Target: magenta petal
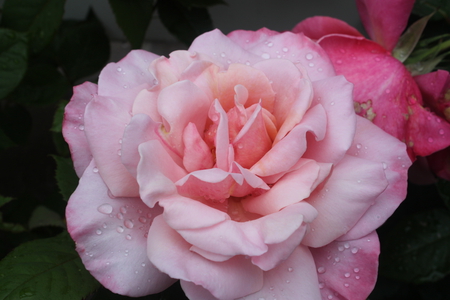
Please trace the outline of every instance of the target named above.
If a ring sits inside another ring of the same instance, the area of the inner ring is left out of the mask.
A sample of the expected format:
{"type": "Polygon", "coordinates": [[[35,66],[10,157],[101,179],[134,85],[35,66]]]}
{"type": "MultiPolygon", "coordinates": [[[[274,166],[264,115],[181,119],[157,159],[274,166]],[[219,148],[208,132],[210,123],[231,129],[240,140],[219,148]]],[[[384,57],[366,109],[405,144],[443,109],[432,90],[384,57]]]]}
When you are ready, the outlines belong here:
{"type": "Polygon", "coordinates": [[[109,63],[102,71],[99,76],[99,86],[98,93],[100,96],[111,97],[117,97],[118,95],[129,98],[133,100],[136,96],[138,92],[133,88],[143,85],[150,87],[154,85],[154,77],[149,70],[150,63],[159,56],[143,50],[134,50],[117,63],[109,63]]]}
{"type": "Polygon", "coordinates": [[[390,0],[357,0],[356,2],[361,19],[366,30],[370,37],[376,42],[383,46],[387,50],[391,52],[397,43],[400,36],[406,27],[411,12],[414,5],[414,0],[398,0],[394,1],[390,0]]]}
{"type": "Polygon", "coordinates": [[[89,102],[86,108],[85,117],[85,133],[93,156],[95,160],[100,173],[103,179],[113,195],[119,197],[135,197],[139,195],[139,188],[135,179],[128,171],[121,161],[121,146],[120,141],[123,136],[125,127],[131,119],[129,112],[130,110],[129,104],[118,99],[107,98],[99,96],[95,96],[93,101],[89,102]]]}
{"type": "Polygon", "coordinates": [[[177,195],[177,190],[174,182],[186,175],[186,171],[176,164],[169,155],[159,141],[152,140],[139,145],[139,151],[141,158],[137,171],[137,180],[139,183],[141,199],[149,206],[152,207],[159,201],[166,197],[177,195]]]}
{"type": "Polygon", "coordinates": [[[348,233],[338,239],[342,240],[356,239],[366,235],[373,231],[384,223],[391,215],[406,196],[408,169],[411,164],[411,161],[406,152],[406,145],[385,132],[362,117],[357,117],[357,129],[353,143],[348,153],[350,155],[381,163],[383,167],[389,185],[374,201],[370,207],[361,218],[348,233]]]}
{"type": "Polygon", "coordinates": [[[321,247],[333,241],[337,238],[346,233],[353,227],[379,196],[386,188],[388,184],[382,163],[346,155],[339,163],[335,165],[329,178],[320,191],[314,193],[306,200],[316,209],[320,212],[318,216],[311,224],[311,229],[305,237],[302,243],[312,247],[321,247]]]}
{"type": "Polygon", "coordinates": [[[115,293],[136,297],[160,292],[172,284],[174,280],[157,270],[150,262],[146,254],[142,249],[146,249],[147,241],[146,234],[155,216],[161,214],[162,210],[159,206],[151,209],[141,202],[139,198],[110,198],[106,187],[95,167],[93,160],[81,178],[78,187],[69,200],[66,212],[68,231],[76,243],[77,249],[86,268],[101,284],[115,293]]]}
{"type": "Polygon", "coordinates": [[[264,272],[264,285],[261,290],[245,298],[241,298],[238,300],[253,299],[270,299],[275,298],[279,300],[320,300],[328,298],[321,298],[319,287],[318,278],[313,257],[308,247],[300,245],[294,251],[287,260],[284,261],[274,269],[264,272]]]}
{"type": "Polygon", "coordinates": [[[208,260],[189,250],[191,245],[184,240],[176,231],[169,227],[162,217],[156,217],[149,231],[147,252],[151,262],[153,262],[158,269],[172,277],[191,282],[197,285],[201,285],[206,289],[215,297],[221,299],[233,299],[253,293],[259,290],[262,286],[263,272],[242,256],[236,256],[224,262],[216,262],[208,260]],[[161,245],[168,245],[162,248],[161,245]]]}
{"type": "Polygon", "coordinates": [[[377,278],[378,260],[378,256],[380,251],[378,237],[375,231],[360,239],[341,242],[333,242],[323,247],[315,249],[311,249],[317,268],[319,275],[319,283],[323,299],[330,299],[329,295],[333,296],[333,299],[347,299],[362,300],[366,299],[374,287],[377,278]]]}
{"type": "Polygon", "coordinates": [[[314,40],[318,40],[322,37],[329,34],[341,34],[362,37],[361,33],[353,27],[341,20],[325,16],[314,16],[306,19],[297,24],[292,30],[292,32],[297,33],[302,33],[306,36],[314,40]]]}
{"type": "Polygon", "coordinates": [[[438,71],[422,75],[416,76],[414,78],[422,94],[424,104],[428,107],[435,113],[448,121],[450,120],[450,103],[448,100],[449,96],[450,84],[450,75],[448,71],[442,70],[438,70],[438,71]]]}
{"type": "Polygon", "coordinates": [[[338,162],[343,157],[350,146],[354,137],[356,117],[353,106],[352,95],[353,89],[353,85],[342,76],[337,76],[314,82],[313,81],[314,98],[311,106],[319,104],[325,109],[327,117],[326,130],[325,138],[318,140],[308,139],[308,146],[303,158],[311,158],[319,162],[334,163],[338,162]]]}
{"type": "Polygon", "coordinates": [[[91,101],[97,92],[97,85],[89,82],[86,82],[81,85],[74,87],[74,94],[65,109],[63,127],[62,129],[64,137],[69,146],[76,173],[80,178],[92,159],[92,155],[88,145],[87,139],[84,131],[85,127],[84,122],[84,116],[87,103],[91,101]]]}

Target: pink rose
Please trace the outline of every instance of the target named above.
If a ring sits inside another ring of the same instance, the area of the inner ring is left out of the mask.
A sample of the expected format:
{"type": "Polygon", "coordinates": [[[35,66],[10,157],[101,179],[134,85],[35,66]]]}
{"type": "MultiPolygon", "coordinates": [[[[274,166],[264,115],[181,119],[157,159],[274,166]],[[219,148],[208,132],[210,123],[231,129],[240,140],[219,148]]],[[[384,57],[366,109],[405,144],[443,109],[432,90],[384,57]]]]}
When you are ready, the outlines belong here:
{"type": "Polygon", "coordinates": [[[74,88],[74,97],[65,109],[64,136],[69,144],[80,183],[69,201],[66,212],[68,228],[86,267],[104,286],[117,293],[133,296],[139,296],[160,292],[179,279],[188,298],[193,299],[255,299],[366,299],[376,281],[379,244],[375,231],[392,213],[406,195],[406,172],[410,164],[405,145],[365,119],[355,115],[352,97],[353,86],[342,76],[337,76],[327,55],[320,46],[302,34],[280,33],[261,28],[258,32],[237,31],[225,36],[218,30],[203,34],[195,40],[189,50],[173,52],[168,59],[140,50],[133,51],[119,62],[107,65],[100,74],[98,86],[88,82],[74,88]]]}
{"type": "Polygon", "coordinates": [[[300,32],[317,41],[330,57],[337,74],[341,74],[354,84],[354,93],[355,109],[358,114],[370,120],[382,129],[406,143],[410,157],[414,160],[416,155],[427,156],[450,145],[450,125],[444,119],[425,108],[421,92],[411,74],[400,61],[393,57],[391,53],[407,24],[408,18],[413,7],[414,0],[356,0],[357,5],[363,23],[372,40],[366,39],[354,28],[342,21],[328,17],[312,17],[301,22],[294,28],[292,32],[300,32]]]}

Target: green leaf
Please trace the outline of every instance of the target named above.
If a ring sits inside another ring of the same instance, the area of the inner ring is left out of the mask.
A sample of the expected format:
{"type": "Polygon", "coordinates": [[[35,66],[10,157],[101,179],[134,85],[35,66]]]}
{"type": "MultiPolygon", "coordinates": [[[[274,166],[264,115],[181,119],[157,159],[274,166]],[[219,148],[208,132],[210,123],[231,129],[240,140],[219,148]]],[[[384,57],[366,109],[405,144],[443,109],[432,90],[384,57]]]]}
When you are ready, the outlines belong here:
{"type": "Polygon", "coordinates": [[[54,155],[52,155],[57,165],[56,172],[56,178],[58,186],[63,197],[65,201],[67,201],[76,188],[78,184],[79,179],[74,170],[72,160],[69,158],[65,158],[54,155]]]}
{"type": "Polygon", "coordinates": [[[62,125],[64,117],[64,114],[65,108],[68,103],[68,101],[64,100],[62,101],[60,101],[54,115],[53,123],[51,128],[49,129],[52,131],[61,133],[62,131],[62,125]]]}
{"type": "Polygon", "coordinates": [[[199,8],[193,7],[189,9],[185,7],[175,0],[159,0],[157,4],[158,13],[162,22],[167,29],[181,41],[187,45],[190,45],[195,38],[201,34],[214,29],[213,26],[212,21],[206,8],[199,8]]]}
{"type": "Polygon", "coordinates": [[[150,23],[154,9],[153,4],[153,0],[135,0],[131,1],[127,0],[109,0],[109,3],[114,13],[116,21],[119,26],[120,27],[130,43],[133,49],[137,49],[141,47],[145,37],[145,34],[150,23]]]}
{"type": "Polygon", "coordinates": [[[432,282],[440,279],[450,273],[450,251],[448,251],[448,245],[450,245],[450,215],[449,211],[438,209],[431,210],[412,215],[401,221],[387,234],[386,238],[381,241],[382,246],[380,260],[380,274],[389,278],[406,282],[415,283],[419,283],[432,282]]]}
{"type": "Polygon", "coordinates": [[[450,2],[447,0],[419,0],[416,1],[413,9],[413,13],[421,16],[425,16],[435,12],[437,13],[433,17],[434,20],[438,20],[450,17],[450,2]]]}
{"type": "Polygon", "coordinates": [[[66,95],[70,87],[70,86],[65,77],[58,70],[55,66],[49,64],[39,63],[30,65],[21,83],[15,91],[11,95],[11,99],[18,103],[26,104],[43,105],[52,104],[62,99],[64,95],[66,95]]]}
{"type": "Polygon", "coordinates": [[[436,67],[450,52],[448,52],[439,56],[425,61],[421,61],[414,64],[412,64],[406,65],[406,67],[410,72],[412,76],[415,76],[429,73],[433,71],[436,67]]]}
{"type": "Polygon", "coordinates": [[[225,1],[221,0],[176,0],[180,3],[185,6],[189,8],[194,7],[206,8],[207,7],[221,4],[226,5],[228,4],[225,1]]]}
{"type": "Polygon", "coordinates": [[[102,69],[107,62],[110,54],[110,49],[109,40],[101,24],[93,12],[91,11],[88,15],[86,20],[80,22],[72,21],[67,21],[63,22],[60,31],[56,37],[55,42],[55,46],[57,59],[67,76],[72,82],[83,77],[90,75],[102,69]]]}
{"type": "Polygon", "coordinates": [[[393,51],[393,56],[402,62],[404,62],[412,52],[418,42],[427,23],[433,14],[424,17],[412,24],[400,38],[396,46],[393,51]]]}
{"type": "Polygon", "coordinates": [[[2,26],[22,32],[29,32],[31,52],[36,53],[43,49],[51,40],[60,25],[64,12],[65,0],[6,0],[3,7],[2,26]]]}
{"type": "Polygon", "coordinates": [[[4,98],[7,95],[20,83],[27,69],[28,51],[27,39],[25,35],[9,29],[0,28],[0,99],[4,98]]]}
{"type": "Polygon", "coordinates": [[[49,209],[44,206],[38,206],[33,212],[28,223],[28,228],[33,229],[40,227],[51,226],[61,227],[65,228],[65,224],[63,220],[59,214],[49,209]]]}
{"type": "Polygon", "coordinates": [[[67,234],[63,234],[56,237],[29,242],[21,245],[14,250],[5,258],[0,263],[0,300],[14,300],[18,299],[35,300],[79,300],[85,297],[97,288],[99,284],[86,270],[78,254],[75,250],[74,243],[67,234]]]}
{"type": "MultiPolygon", "coordinates": [[[[25,231],[25,229],[22,225],[18,224],[10,223],[3,222],[3,216],[1,211],[0,214],[0,231],[6,231],[14,233],[17,233],[25,231]]],[[[0,207],[12,201],[14,199],[11,197],[6,197],[0,196],[0,207]]]]}
{"type": "Polygon", "coordinates": [[[6,204],[12,201],[13,199],[12,197],[8,197],[0,196],[0,207],[1,207],[6,204]]]}

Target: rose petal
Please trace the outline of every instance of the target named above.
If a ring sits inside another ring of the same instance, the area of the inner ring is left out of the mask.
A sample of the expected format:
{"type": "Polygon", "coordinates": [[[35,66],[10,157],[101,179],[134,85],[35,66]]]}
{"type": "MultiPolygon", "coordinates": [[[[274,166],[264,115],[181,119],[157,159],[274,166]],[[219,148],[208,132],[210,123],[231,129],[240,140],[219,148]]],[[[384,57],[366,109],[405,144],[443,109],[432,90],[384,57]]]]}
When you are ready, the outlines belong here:
{"type": "Polygon", "coordinates": [[[262,271],[242,256],[236,256],[224,262],[216,262],[210,261],[189,250],[190,246],[177,232],[167,225],[163,218],[159,216],[155,218],[149,233],[147,250],[148,256],[158,269],[172,277],[191,282],[204,287],[214,296],[220,299],[234,299],[254,292],[260,289],[262,285],[262,271]],[[167,245],[167,247],[162,247],[159,245],[167,245]]]}
{"type": "Polygon", "coordinates": [[[115,293],[136,297],[142,296],[152,293],[157,293],[165,289],[175,281],[162,273],[151,264],[145,252],[140,250],[145,248],[147,243],[146,234],[155,216],[161,214],[162,209],[157,206],[151,209],[145,205],[137,198],[109,198],[108,190],[95,168],[95,162],[92,160],[80,180],[80,184],[69,200],[66,211],[68,230],[72,237],[76,242],[77,250],[86,268],[101,284],[115,293]]]}
{"type": "Polygon", "coordinates": [[[97,85],[89,82],[86,82],[81,85],[75,86],[73,90],[73,95],[71,100],[65,108],[63,126],[62,130],[64,138],[69,146],[75,170],[79,178],[82,175],[92,159],[92,155],[85,135],[84,115],[87,103],[91,101],[97,92],[97,85]]]}
{"type": "Polygon", "coordinates": [[[367,32],[372,39],[390,52],[392,51],[397,43],[400,36],[406,27],[409,17],[414,5],[414,0],[400,0],[396,1],[384,0],[357,0],[356,3],[362,22],[367,32]]]}
{"type": "Polygon", "coordinates": [[[341,34],[362,37],[361,33],[353,27],[341,20],[325,16],[314,16],[306,19],[297,24],[292,30],[292,32],[297,33],[302,33],[306,36],[314,40],[318,40],[324,36],[330,34],[341,34]]]}
{"type": "Polygon", "coordinates": [[[377,278],[378,260],[378,256],[380,252],[378,237],[375,231],[360,239],[341,242],[333,242],[323,247],[315,249],[311,247],[311,252],[314,258],[319,276],[319,283],[323,299],[329,299],[329,295],[333,296],[333,299],[349,299],[362,300],[367,299],[375,284],[377,278]]]}
{"type": "Polygon", "coordinates": [[[214,164],[212,154],[208,146],[203,140],[200,135],[197,128],[194,123],[189,123],[186,127],[183,134],[183,141],[185,146],[183,160],[183,164],[188,172],[191,172],[199,170],[212,168],[214,164]]]}
{"type": "Polygon", "coordinates": [[[339,238],[341,240],[356,239],[366,235],[373,231],[384,223],[391,215],[401,202],[405,199],[406,195],[408,169],[412,162],[407,155],[405,144],[385,132],[376,126],[372,126],[371,122],[361,117],[357,117],[357,129],[353,143],[347,154],[380,163],[382,164],[389,185],[374,201],[374,202],[360,219],[347,234],[339,238]]]}
{"type": "Polygon", "coordinates": [[[311,224],[311,229],[305,237],[302,243],[312,247],[321,247],[331,242],[351,229],[385,189],[388,185],[383,166],[381,163],[346,155],[339,163],[334,166],[332,173],[322,188],[305,200],[320,212],[318,216],[311,224]]]}
{"type": "Polygon", "coordinates": [[[450,82],[450,77],[448,72],[444,70],[438,70],[438,71],[417,76],[413,77],[418,86],[422,94],[425,105],[432,109],[432,111],[444,119],[448,121],[450,120],[450,109],[447,108],[450,107],[450,104],[448,100],[449,96],[450,82]]]}

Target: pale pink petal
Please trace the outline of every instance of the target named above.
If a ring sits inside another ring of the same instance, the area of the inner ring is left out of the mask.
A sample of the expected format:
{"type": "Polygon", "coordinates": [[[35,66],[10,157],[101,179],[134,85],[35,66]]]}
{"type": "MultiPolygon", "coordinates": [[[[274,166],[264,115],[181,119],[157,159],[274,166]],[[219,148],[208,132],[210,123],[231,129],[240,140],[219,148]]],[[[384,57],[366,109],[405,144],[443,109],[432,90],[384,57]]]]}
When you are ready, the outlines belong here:
{"type": "Polygon", "coordinates": [[[67,223],[69,232],[76,243],[77,249],[86,268],[101,284],[115,293],[136,297],[161,292],[175,281],[152,266],[144,250],[147,246],[147,232],[152,223],[155,216],[161,214],[162,210],[159,206],[152,208],[147,207],[139,198],[109,198],[108,189],[96,169],[93,160],[81,178],[78,187],[69,200],[66,210],[67,223]]]}
{"type": "Polygon", "coordinates": [[[177,195],[177,190],[174,182],[186,175],[186,171],[174,162],[159,141],[152,140],[138,146],[141,159],[138,165],[137,172],[137,179],[140,188],[139,192],[143,201],[149,206],[152,207],[159,201],[166,197],[177,195]]]}
{"type": "Polygon", "coordinates": [[[374,202],[377,198],[386,188],[388,184],[382,163],[368,160],[346,155],[339,163],[335,165],[331,174],[322,188],[305,200],[320,212],[318,216],[311,224],[311,229],[305,237],[302,243],[312,247],[321,247],[331,242],[349,231],[358,221],[374,202]]]}
{"type": "Polygon", "coordinates": [[[315,249],[310,248],[312,254],[315,260],[323,299],[358,300],[362,300],[366,299],[373,289],[377,278],[378,264],[378,256],[380,252],[378,237],[375,231],[368,235],[359,239],[342,242],[333,242],[323,247],[315,249]]]}
{"type": "Polygon", "coordinates": [[[203,133],[208,111],[210,107],[210,101],[202,91],[190,81],[185,80],[173,84],[163,89],[159,94],[157,102],[158,111],[162,118],[164,127],[160,131],[162,138],[168,141],[171,146],[181,155],[184,149],[183,140],[183,132],[186,126],[190,123],[194,123],[198,131],[203,133]]]}
{"type": "Polygon", "coordinates": [[[278,300],[322,300],[320,293],[317,273],[314,260],[308,247],[300,245],[294,251],[288,259],[283,262],[274,269],[264,272],[264,285],[261,290],[253,294],[238,300],[253,299],[271,299],[275,298],[278,300]]]}
{"type": "Polygon", "coordinates": [[[343,76],[335,76],[319,81],[313,82],[314,97],[312,105],[321,104],[327,113],[326,133],[324,138],[318,141],[311,138],[308,141],[308,147],[303,157],[310,158],[320,162],[335,163],[341,159],[349,148],[354,137],[356,117],[353,106],[352,95],[353,85],[346,80],[343,76]]]}
{"type": "Polygon", "coordinates": [[[307,133],[309,132],[313,134],[317,140],[323,139],[325,135],[327,121],[327,117],[324,108],[320,105],[316,105],[307,112],[301,122],[290,131],[288,135],[281,140],[269,151],[250,169],[253,173],[263,177],[272,175],[287,171],[298,162],[304,153],[307,147],[307,133]]]}
{"type": "Polygon", "coordinates": [[[280,33],[272,32],[266,29],[264,29],[254,32],[233,31],[229,35],[230,39],[240,44],[244,43],[248,40],[254,41],[251,46],[244,49],[260,57],[260,60],[271,59],[278,59],[282,58],[303,66],[308,73],[309,78],[313,81],[326,78],[335,75],[334,69],[329,60],[326,54],[320,46],[301,33],[284,32],[280,33]],[[250,39],[251,34],[256,37],[250,39]]]}
{"type": "Polygon", "coordinates": [[[194,40],[188,50],[206,54],[223,65],[228,65],[231,63],[243,63],[253,64],[263,59],[247,51],[238,45],[216,28],[215,30],[202,34],[194,40]]]}
{"type": "Polygon", "coordinates": [[[197,128],[194,123],[189,123],[186,127],[183,134],[183,140],[185,148],[183,158],[183,164],[188,172],[192,172],[198,170],[207,169],[212,168],[214,163],[211,151],[200,135],[197,128]]]}
{"type": "Polygon", "coordinates": [[[412,163],[407,154],[405,144],[385,132],[362,117],[358,117],[355,138],[351,147],[347,154],[357,157],[381,163],[383,167],[389,185],[374,201],[367,211],[348,233],[338,239],[342,240],[356,239],[366,235],[382,225],[404,199],[406,196],[408,169],[412,163]]]}
{"type": "Polygon", "coordinates": [[[185,294],[189,299],[202,300],[220,300],[215,297],[207,290],[200,285],[197,285],[193,283],[188,281],[180,280],[180,283],[183,290],[185,294]]]}
{"type": "Polygon", "coordinates": [[[167,225],[162,217],[156,217],[149,231],[148,240],[147,253],[150,260],[158,269],[172,277],[191,282],[197,285],[201,285],[206,289],[215,297],[221,299],[234,299],[257,291],[262,287],[263,272],[243,256],[236,256],[224,262],[214,262],[206,259],[196,253],[189,250],[191,245],[184,240],[177,232],[167,225]],[[161,245],[168,245],[162,248],[161,245]]]}
{"type": "Polygon", "coordinates": [[[230,39],[241,47],[247,50],[267,41],[267,39],[275,35],[279,35],[279,32],[274,31],[267,28],[262,28],[256,31],[242,30],[236,30],[231,32],[227,35],[230,39]]]}
{"type": "MultiPolygon", "coordinates": [[[[220,103],[217,98],[211,106],[208,116],[214,123],[214,127],[216,132],[209,132],[205,134],[210,134],[214,136],[214,144],[216,148],[216,161],[217,167],[225,171],[229,170],[231,164],[228,160],[229,154],[229,143],[228,120],[227,115],[220,103]]],[[[210,129],[214,128],[212,125],[210,129]]]]}
{"type": "Polygon", "coordinates": [[[134,101],[132,109],[132,115],[143,114],[147,114],[153,121],[158,122],[162,122],[161,116],[158,112],[157,107],[157,98],[159,94],[159,89],[155,86],[150,89],[151,90],[146,89],[142,89],[137,95],[134,101]]]}
{"type": "Polygon", "coordinates": [[[260,194],[270,189],[268,185],[265,182],[265,181],[248,170],[239,165],[238,163],[234,162],[232,165],[232,172],[241,174],[244,181],[242,185],[234,185],[231,195],[235,197],[243,197],[247,196],[251,194],[260,194]]]}
{"type": "Polygon", "coordinates": [[[288,173],[276,182],[270,190],[263,194],[258,196],[244,198],[241,202],[243,206],[247,211],[263,215],[268,215],[276,212],[287,206],[298,202],[310,196],[315,182],[319,175],[320,167],[316,162],[312,160],[300,159],[298,166],[294,171],[288,173]]]}
{"type": "Polygon", "coordinates": [[[92,159],[92,155],[88,145],[84,130],[85,129],[84,120],[84,116],[87,103],[89,103],[97,93],[97,85],[89,82],[86,82],[73,88],[73,95],[70,101],[65,108],[63,125],[62,130],[64,138],[68,144],[70,149],[71,155],[76,173],[80,178],[92,159]]]}
{"type": "Polygon", "coordinates": [[[414,0],[357,0],[356,3],[362,22],[367,32],[372,39],[389,51],[392,51],[397,43],[400,36],[406,27],[411,12],[414,4],[414,0]]]}
{"type": "Polygon", "coordinates": [[[134,88],[143,85],[147,86],[149,88],[154,85],[154,77],[149,70],[150,63],[159,56],[143,50],[134,50],[117,63],[109,63],[101,72],[99,76],[98,86],[98,93],[100,96],[111,97],[117,97],[118,95],[129,98],[133,100],[139,91],[134,88]]]}
{"type": "Polygon", "coordinates": [[[131,116],[129,113],[130,109],[127,103],[117,99],[95,96],[93,100],[87,104],[85,115],[85,131],[89,146],[100,173],[103,179],[113,195],[119,197],[137,197],[139,189],[138,185],[134,177],[130,174],[121,161],[121,146],[120,141],[124,135],[125,126],[129,123],[131,116]]]}
{"type": "Polygon", "coordinates": [[[256,63],[253,67],[263,71],[271,82],[272,88],[275,93],[275,99],[273,113],[277,121],[277,128],[283,127],[283,132],[278,139],[280,139],[285,136],[290,129],[299,122],[311,104],[312,96],[312,89],[308,79],[297,66],[290,62],[285,60],[267,60],[256,63]],[[289,121],[285,120],[289,117],[289,121]]]}
{"type": "MultiPolygon", "coordinates": [[[[177,232],[189,243],[196,247],[212,253],[228,256],[242,255],[255,256],[260,256],[268,251],[268,245],[280,243],[285,241],[303,225],[312,221],[317,214],[316,210],[306,203],[300,203],[290,206],[276,213],[253,220],[245,222],[236,222],[229,219],[211,226],[200,228],[188,228],[193,226],[186,223],[187,228],[181,229],[177,229],[177,232]]],[[[168,212],[164,211],[164,217],[170,225],[171,219],[178,217],[168,212]]],[[[214,208],[206,207],[191,217],[191,222],[196,218],[194,217],[214,208]]],[[[166,201],[160,203],[165,208],[166,201]]]]}
{"type": "Polygon", "coordinates": [[[297,24],[292,30],[292,32],[297,33],[301,32],[306,36],[314,40],[318,40],[324,36],[330,34],[342,34],[347,35],[358,36],[362,37],[361,33],[353,27],[341,20],[325,16],[314,16],[306,19],[297,24]]]}
{"type": "Polygon", "coordinates": [[[270,150],[272,146],[272,142],[267,132],[262,112],[262,108],[259,103],[256,108],[243,127],[233,141],[235,161],[245,168],[249,168],[264,156],[266,152],[270,150]]]}

